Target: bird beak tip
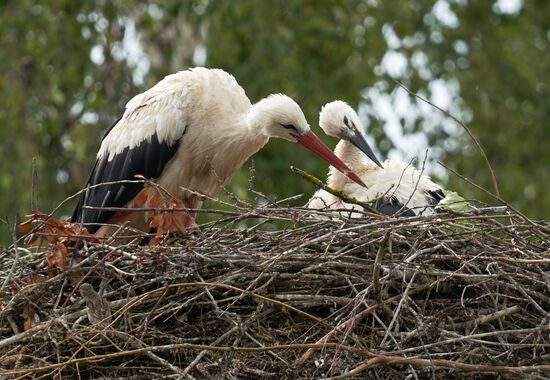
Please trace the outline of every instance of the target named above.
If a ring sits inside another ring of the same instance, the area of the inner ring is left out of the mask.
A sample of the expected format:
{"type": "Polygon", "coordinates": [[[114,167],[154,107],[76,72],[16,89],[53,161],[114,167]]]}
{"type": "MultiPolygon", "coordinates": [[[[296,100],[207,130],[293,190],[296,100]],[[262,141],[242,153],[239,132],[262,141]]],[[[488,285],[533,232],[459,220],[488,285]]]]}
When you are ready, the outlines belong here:
{"type": "Polygon", "coordinates": [[[357,132],[350,136],[349,140],[354,146],[360,150],[370,159],[378,166],[383,169],[383,165],[378,159],[369,145],[365,139],[361,134],[357,132]]]}
{"type": "Polygon", "coordinates": [[[368,187],[361,179],[361,178],[352,171],[348,172],[350,173],[345,173],[348,177],[358,184],[366,188],[368,187]]]}
{"type": "Polygon", "coordinates": [[[362,186],[366,187],[363,181],[340,159],[310,130],[305,134],[298,137],[297,142],[306,148],[325,160],[334,167],[351,179],[362,186]]]}

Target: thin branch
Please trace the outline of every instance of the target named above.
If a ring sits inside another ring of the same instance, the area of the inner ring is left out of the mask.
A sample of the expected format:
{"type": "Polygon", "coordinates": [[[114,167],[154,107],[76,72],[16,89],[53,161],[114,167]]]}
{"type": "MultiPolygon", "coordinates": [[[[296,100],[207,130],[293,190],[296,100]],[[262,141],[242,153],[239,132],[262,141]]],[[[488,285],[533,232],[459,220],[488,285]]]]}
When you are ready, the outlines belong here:
{"type": "Polygon", "coordinates": [[[408,93],[413,96],[430,105],[452,119],[463,128],[474,143],[480,152],[484,160],[492,178],[493,186],[496,196],[500,197],[499,189],[496,177],[493,168],[488,159],[484,150],[478,141],[474,136],[470,130],[465,124],[465,123],[447,111],[438,106],[426,99],[408,89],[404,84],[396,80],[393,81],[397,84],[402,88],[408,93]]]}
{"type": "Polygon", "coordinates": [[[372,202],[366,202],[360,201],[342,191],[337,190],[333,189],[314,176],[296,167],[292,166],[290,168],[293,172],[297,174],[307,181],[311,183],[317,187],[337,197],[343,201],[347,203],[355,204],[360,206],[369,212],[370,212],[369,216],[381,216],[372,206],[372,202]]]}
{"type": "Polygon", "coordinates": [[[511,366],[497,366],[477,364],[470,364],[456,361],[441,359],[433,359],[407,358],[396,356],[376,355],[375,357],[345,374],[331,378],[333,380],[339,380],[357,376],[359,374],[380,364],[399,365],[410,365],[414,367],[439,367],[471,372],[482,373],[517,374],[546,372],[550,370],[550,365],[519,366],[515,367],[511,366]]]}

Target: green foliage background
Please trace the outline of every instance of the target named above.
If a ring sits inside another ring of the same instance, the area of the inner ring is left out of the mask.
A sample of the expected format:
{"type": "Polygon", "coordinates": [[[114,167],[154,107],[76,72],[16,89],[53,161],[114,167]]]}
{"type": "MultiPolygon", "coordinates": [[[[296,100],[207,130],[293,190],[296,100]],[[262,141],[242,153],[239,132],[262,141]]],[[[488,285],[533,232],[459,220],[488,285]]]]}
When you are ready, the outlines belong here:
{"type": "MultiPolygon", "coordinates": [[[[356,0],[288,0],[102,1],[85,2],[62,0],[39,2],[28,0],[11,0],[0,2],[0,216],[7,222],[31,210],[32,161],[36,157],[38,206],[47,212],[82,186],[94,159],[102,134],[121,114],[127,101],[168,74],[198,64],[222,68],[234,74],[253,102],[273,92],[285,92],[300,102],[314,130],[320,105],[334,99],[344,99],[357,108],[361,103],[366,110],[362,115],[383,158],[395,143],[384,133],[385,120],[377,115],[365,91],[375,87],[380,94],[395,96],[398,90],[394,78],[438,103],[432,84],[437,80],[453,84],[458,90],[452,95],[450,111],[466,121],[485,149],[496,171],[503,197],[533,218],[546,218],[550,210],[549,182],[550,50],[550,2],[539,0],[525,1],[517,12],[505,13],[499,6],[506,1],[426,0],[396,1],[356,0]],[[381,64],[389,51],[406,58],[406,68],[396,75],[381,64]]],[[[404,135],[425,132],[436,158],[487,189],[491,189],[491,181],[483,161],[461,129],[444,127],[450,123],[447,118],[432,119],[438,111],[420,113],[413,121],[401,120],[404,135]]],[[[287,142],[273,141],[255,157],[257,189],[278,198],[298,193],[310,194],[315,190],[288,171],[291,163],[324,178],[326,165],[287,142]]],[[[467,198],[489,199],[451,174],[441,180],[467,198]]],[[[241,169],[229,188],[246,197],[247,172],[241,169]]],[[[6,242],[10,240],[6,223],[1,223],[0,240],[6,242]]],[[[60,214],[69,214],[75,202],[62,206],[60,214]]],[[[419,103],[411,97],[410,109],[419,109],[419,103]]]]}

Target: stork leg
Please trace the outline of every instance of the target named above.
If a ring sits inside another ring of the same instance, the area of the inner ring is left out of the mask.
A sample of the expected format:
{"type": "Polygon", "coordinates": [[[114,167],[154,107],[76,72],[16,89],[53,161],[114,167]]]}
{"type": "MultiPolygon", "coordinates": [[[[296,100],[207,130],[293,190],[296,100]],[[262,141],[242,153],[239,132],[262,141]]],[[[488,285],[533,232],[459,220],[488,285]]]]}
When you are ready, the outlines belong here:
{"type": "Polygon", "coordinates": [[[160,214],[167,216],[161,217],[161,221],[155,221],[155,216],[153,216],[153,222],[149,225],[162,227],[158,230],[162,233],[179,231],[182,235],[186,235],[187,229],[192,226],[196,218],[196,212],[184,210],[177,210],[183,208],[192,208],[196,207],[196,203],[191,199],[178,201],[178,204],[172,205],[170,206],[176,210],[172,209],[168,216],[164,213],[160,214]]]}
{"type": "MultiPolygon", "coordinates": [[[[194,211],[187,211],[189,212],[182,213],[181,221],[184,227],[187,228],[191,227],[194,223],[196,218],[196,212],[194,211]]],[[[193,208],[194,204],[193,200],[188,200],[183,202],[185,208],[193,208]]]]}
{"type": "MultiPolygon", "coordinates": [[[[191,242],[189,236],[184,232],[194,224],[196,217],[196,211],[182,211],[184,212],[179,211],[174,213],[174,223],[181,234],[187,235],[187,238],[183,240],[184,245],[189,245],[191,242]]],[[[184,201],[182,205],[186,208],[193,208],[194,204],[190,201],[184,201]]]]}

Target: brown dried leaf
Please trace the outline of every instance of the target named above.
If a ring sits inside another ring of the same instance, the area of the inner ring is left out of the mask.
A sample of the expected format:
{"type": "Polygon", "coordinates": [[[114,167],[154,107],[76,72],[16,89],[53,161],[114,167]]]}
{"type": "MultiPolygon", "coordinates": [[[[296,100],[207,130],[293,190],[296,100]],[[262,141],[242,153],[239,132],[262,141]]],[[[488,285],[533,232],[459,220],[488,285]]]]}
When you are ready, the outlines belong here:
{"type": "Polygon", "coordinates": [[[23,278],[24,282],[28,285],[31,285],[36,283],[40,283],[44,281],[46,277],[40,274],[29,274],[23,278]]]}
{"type": "Polygon", "coordinates": [[[135,196],[134,203],[135,205],[140,208],[144,207],[145,204],[149,196],[149,189],[147,188],[145,188],[141,190],[136,197],[135,196]]]}
{"type": "Polygon", "coordinates": [[[18,232],[22,234],[25,234],[31,231],[33,227],[33,220],[32,218],[27,220],[26,221],[19,224],[18,228],[18,232]]]}
{"type": "Polygon", "coordinates": [[[45,257],[47,264],[49,268],[55,268],[64,269],[66,262],[66,258],[68,251],[67,247],[61,243],[57,243],[50,246],[50,250],[45,257]]]}

